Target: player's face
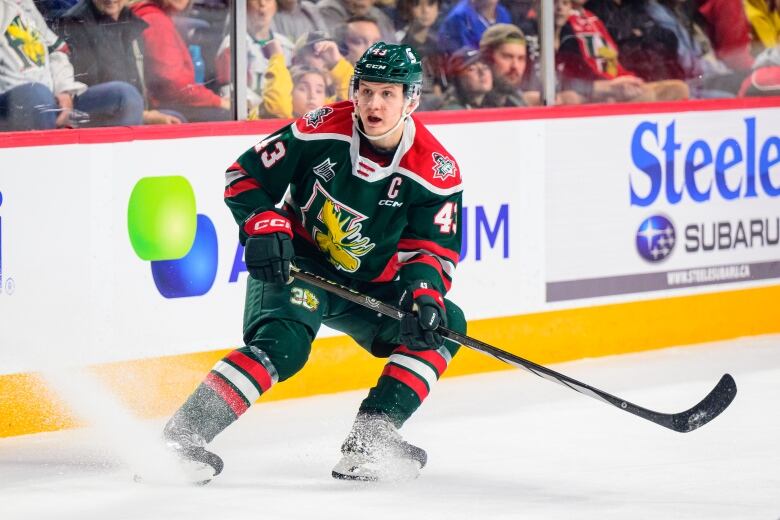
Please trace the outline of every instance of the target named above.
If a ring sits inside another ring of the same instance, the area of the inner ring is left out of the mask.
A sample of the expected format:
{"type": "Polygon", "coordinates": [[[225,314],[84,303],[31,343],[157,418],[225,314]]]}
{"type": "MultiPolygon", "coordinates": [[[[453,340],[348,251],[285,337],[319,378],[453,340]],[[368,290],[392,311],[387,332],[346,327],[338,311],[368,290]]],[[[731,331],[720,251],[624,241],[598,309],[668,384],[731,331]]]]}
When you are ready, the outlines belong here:
{"type": "Polygon", "coordinates": [[[402,116],[403,107],[405,98],[402,84],[369,82],[360,80],[358,91],[355,99],[364,131],[369,136],[381,135],[392,128],[402,116]]]}
{"type": "Polygon", "coordinates": [[[309,73],[303,75],[295,85],[292,95],[293,113],[295,117],[299,117],[306,113],[319,107],[325,103],[326,93],[326,87],[324,78],[320,74],[314,73],[309,73]]]}
{"type": "Polygon", "coordinates": [[[492,54],[493,68],[493,75],[501,78],[514,87],[519,87],[522,81],[523,75],[525,71],[527,58],[526,51],[526,45],[521,43],[507,42],[496,48],[492,54]]]}

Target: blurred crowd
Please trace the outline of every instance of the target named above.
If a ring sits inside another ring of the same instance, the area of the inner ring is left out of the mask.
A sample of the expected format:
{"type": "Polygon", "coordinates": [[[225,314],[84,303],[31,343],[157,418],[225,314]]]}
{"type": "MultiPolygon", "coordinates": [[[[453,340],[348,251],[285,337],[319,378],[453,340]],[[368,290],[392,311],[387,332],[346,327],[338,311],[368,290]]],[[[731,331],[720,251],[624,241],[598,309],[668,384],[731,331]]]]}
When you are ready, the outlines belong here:
{"type": "MultiPolygon", "coordinates": [[[[539,0],[251,0],[247,0],[247,73],[231,74],[230,11],[226,0],[0,0],[0,131],[231,120],[232,77],[246,78],[249,119],[294,118],[328,102],[347,99],[354,62],[376,41],[411,44],[423,58],[425,75],[421,111],[541,105],[539,0]]],[[[548,0],[554,2],[555,26],[556,104],[628,102],[780,95],[780,0],[548,0]]]]}

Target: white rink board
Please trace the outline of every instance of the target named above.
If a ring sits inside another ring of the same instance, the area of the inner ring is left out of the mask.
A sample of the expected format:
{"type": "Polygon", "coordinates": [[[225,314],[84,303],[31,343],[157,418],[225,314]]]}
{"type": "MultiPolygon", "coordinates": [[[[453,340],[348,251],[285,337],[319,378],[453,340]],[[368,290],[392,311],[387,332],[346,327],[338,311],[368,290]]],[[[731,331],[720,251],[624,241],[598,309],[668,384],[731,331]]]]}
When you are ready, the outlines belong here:
{"type": "Polygon", "coordinates": [[[757,280],[780,277],[780,245],[777,240],[780,221],[780,109],[607,117],[589,121],[587,134],[576,120],[552,121],[547,128],[548,141],[562,143],[566,153],[548,153],[546,160],[546,218],[547,282],[569,283],[559,289],[559,300],[616,294],[676,289],[672,283],[713,282],[712,276],[747,276],[757,280]],[[676,241],[668,256],[645,260],[638,252],[637,234],[643,221],[658,214],[673,223],[676,241]],[[705,274],[703,280],[699,268],[730,266],[705,274]],[[672,278],[648,275],[672,272],[672,278]],[[689,270],[696,271],[697,280],[688,277],[689,270]]]}
{"type": "MultiPolygon", "coordinates": [[[[0,375],[39,369],[52,348],[68,350],[74,365],[228,348],[240,343],[245,273],[230,282],[237,246],[236,226],[222,199],[225,168],[243,151],[264,136],[213,137],[0,149],[0,244],[2,284],[0,295],[0,375]],[[213,286],[203,296],[164,298],[154,284],[149,263],[138,258],[132,248],[127,231],[128,200],[134,185],[144,177],[183,175],[194,189],[198,214],[208,216],[216,231],[219,258],[213,286]]],[[[457,272],[451,295],[471,320],[778,283],[774,279],[547,302],[547,283],[657,271],[641,258],[632,244],[639,222],[650,212],[666,213],[676,220],[717,219],[778,215],[780,199],[767,196],[694,205],[686,200],[672,208],[659,205],[640,209],[629,206],[629,179],[640,187],[642,174],[631,163],[632,130],[643,121],[657,121],[661,129],[674,119],[681,142],[703,139],[714,148],[728,135],[738,139],[746,117],[754,117],[761,142],[778,135],[779,109],[757,109],[671,114],[431,125],[431,129],[460,164],[464,181],[466,253],[457,272]]],[[[767,262],[780,260],[777,246],[743,251],[713,253],[714,263],[767,262]]],[[[675,268],[697,267],[703,263],[678,254],[678,250],[664,263],[675,268]]],[[[780,185],[780,163],[769,168],[773,184],[780,185]]],[[[708,176],[706,168],[696,175],[708,176]]]]}

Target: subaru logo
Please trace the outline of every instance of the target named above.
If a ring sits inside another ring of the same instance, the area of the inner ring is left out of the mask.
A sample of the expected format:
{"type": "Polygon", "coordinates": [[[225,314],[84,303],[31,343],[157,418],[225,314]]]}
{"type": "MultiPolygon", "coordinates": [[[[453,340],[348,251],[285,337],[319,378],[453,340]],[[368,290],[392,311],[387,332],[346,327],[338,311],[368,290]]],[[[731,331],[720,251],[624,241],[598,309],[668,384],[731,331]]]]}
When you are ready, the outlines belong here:
{"type": "Polygon", "coordinates": [[[653,263],[660,262],[670,255],[674,247],[676,240],[676,236],[674,227],[672,223],[667,217],[660,215],[654,215],[644,220],[640,225],[636,234],[636,245],[639,255],[647,261],[653,263]]]}

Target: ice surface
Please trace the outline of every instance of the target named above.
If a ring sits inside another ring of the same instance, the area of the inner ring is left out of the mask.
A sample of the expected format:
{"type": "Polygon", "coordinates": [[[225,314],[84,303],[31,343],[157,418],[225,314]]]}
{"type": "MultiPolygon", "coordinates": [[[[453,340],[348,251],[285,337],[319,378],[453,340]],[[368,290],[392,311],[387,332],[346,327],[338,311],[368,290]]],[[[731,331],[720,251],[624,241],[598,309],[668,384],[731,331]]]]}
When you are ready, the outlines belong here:
{"type": "Polygon", "coordinates": [[[92,428],[0,439],[0,520],[226,519],[393,519],[444,518],[457,520],[506,519],[780,519],[780,336],[768,336],[555,365],[554,369],[640,405],[663,412],[679,412],[698,402],[726,371],[735,377],[739,390],[733,405],[704,428],[685,434],[676,433],[520,370],[441,380],[419,413],[401,430],[408,440],[428,450],[429,463],[417,481],[383,485],[334,481],[329,475],[364,393],[357,392],[257,405],[210,445],[227,464],[222,475],[206,487],[133,483],[133,471],[157,457],[147,452],[149,438],[134,441],[132,437],[157,435],[164,421],[133,421],[120,413],[92,428]]]}

